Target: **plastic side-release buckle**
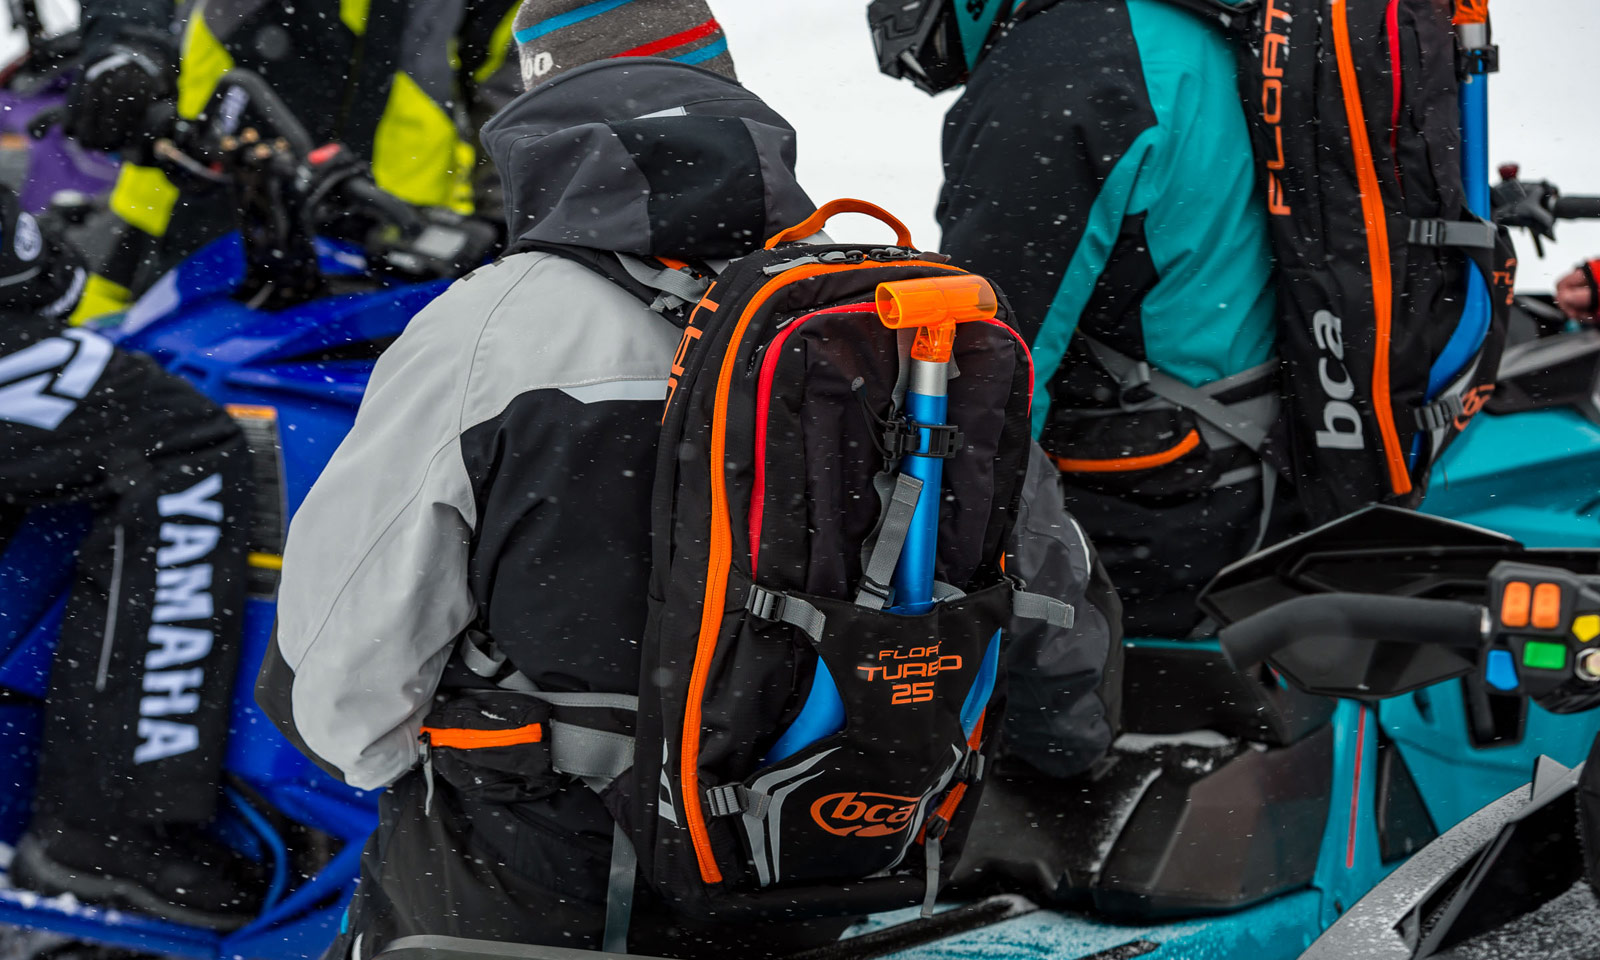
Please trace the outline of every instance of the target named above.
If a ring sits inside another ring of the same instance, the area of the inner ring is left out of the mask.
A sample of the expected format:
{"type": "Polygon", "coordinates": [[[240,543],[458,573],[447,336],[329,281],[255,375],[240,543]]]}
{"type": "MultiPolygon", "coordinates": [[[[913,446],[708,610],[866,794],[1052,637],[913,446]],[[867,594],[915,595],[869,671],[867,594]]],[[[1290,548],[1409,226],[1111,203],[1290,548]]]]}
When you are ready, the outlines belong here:
{"type": "Polygon", "coordinates": [[[753,584],[748,595],[746,606],[747,611],[753,616],[764,621],[779,622],[786,597],[781,593],[753,584]]]}

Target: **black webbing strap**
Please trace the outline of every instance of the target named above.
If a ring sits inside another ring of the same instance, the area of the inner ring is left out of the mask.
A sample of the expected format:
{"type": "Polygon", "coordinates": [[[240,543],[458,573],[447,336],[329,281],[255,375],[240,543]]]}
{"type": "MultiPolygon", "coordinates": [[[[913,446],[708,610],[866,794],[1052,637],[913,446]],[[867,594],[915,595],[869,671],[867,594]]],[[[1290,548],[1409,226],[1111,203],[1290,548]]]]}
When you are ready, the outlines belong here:
{"type": "Polygon", "coordinates": [[[1447,247],[1493,251],[1496,245],[1497,228],[1487,221],[1477,218],[1462,220],[1449,220],[1433,218],[1412,219],[1409,227],[1408,242],[1414,245],[1433,247],[1447,247]]]}

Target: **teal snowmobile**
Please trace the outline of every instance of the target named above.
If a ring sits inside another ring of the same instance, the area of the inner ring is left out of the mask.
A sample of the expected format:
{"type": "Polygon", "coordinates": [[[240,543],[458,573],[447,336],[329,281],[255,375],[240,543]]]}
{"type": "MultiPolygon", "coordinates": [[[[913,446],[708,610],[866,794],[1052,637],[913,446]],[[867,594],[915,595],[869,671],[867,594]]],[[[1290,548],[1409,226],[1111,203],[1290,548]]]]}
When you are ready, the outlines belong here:
{"type": "MultiPolygon", "coordinates": [[[[1309,958],[1368,956],[1345,947],[1400,938],[1405,949],[1447,947],[1508,914],[1486,912],[1473,869],[1486,858],[1507,871],[1538,864],[1517,904],[1554,898],[1577,880],[1575,844],[1547,864],[1539,858],[1550,832],[1537,812],[1572,789],[1573,774],[1600,728],[1600,711],[1561,715],[1529,701],[1531,697],[1599,695],[1600,635],[1600,549],[1532,548],[1490,530],[1396,508],[1375,506],[1245,559],[1221,573],[1200,602],[1224,628],[1215,642],[1129,641],[1126,653],[1131,699],[1144,701],[1106,760],[1082,783],[1041,782],[1003,773],[991,783],[954,893],[975,899],[924,920],[913,910],[871,918],[841,942],[796,958],[1124,958],[1299,957],[1325,931],[1334,939],[1309,958]],[[1524,620],[1498,609],[1492,626],[1483,604],[1514,581],[1527,587],[1524,620]],[[1526,819],[1521,846],[1497,860],[1486,856],[1511,842],[1495,838],[1526,819]],[[1531,805],[1526,784],[1538,765],[1542,776],[1531,805]],[[1543,584],[1561,587],[1553,602],[1543,584]]],[[[577,960],[604,954],[425,936],[398,940],[381,955],[390,960],[577,960]]],[[[1411,960],[1434,952],[1369,954],[1411,960]]]]}

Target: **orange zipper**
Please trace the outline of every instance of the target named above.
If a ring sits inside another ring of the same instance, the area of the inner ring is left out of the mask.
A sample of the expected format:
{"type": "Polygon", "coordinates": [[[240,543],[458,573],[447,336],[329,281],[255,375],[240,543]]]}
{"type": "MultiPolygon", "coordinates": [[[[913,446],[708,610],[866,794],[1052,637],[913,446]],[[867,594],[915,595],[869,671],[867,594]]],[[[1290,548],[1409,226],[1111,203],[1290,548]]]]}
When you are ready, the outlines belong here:
{"type": "Polygon", "coordinates": [[[421,727],[421,733],[428,736],[430,746],[460,749],[479,749],[541,742],[543,738],[542,725],[535,723],[516,728],[500,730],[480,730],[460,728],[445,728],[421,727]]]}
{"type": "Polygon", "coordinates": [[[1148,455],[1115,458],[1089,459],[1055,458],[1058,468],[1064,471],[1086,473],[1137,471],[1164,465],[1176,461],[1199,445],[1201,439],[1197,430],[1192,429],[1174,448],[1148,455]]]}
{"type": "MultiPolygon", "coordinates": [[[[726,604],[726,586],[732,558],[731,520],[726,493],[726,417],[727,403],[739,348],[750,321],[763,303],[780,287],[809,277],[830,272],[883,267],[883,263],[817,264],[793,268],[770,280],[750,299],[731,336],[718,379],[709,456],[711,480],[710,543],[707,577],[700,633],[689,686],[680,746],[680,778],[683,784],[685,815],[703,882],[720,883],[723,879],[711,848],[698,785],[698,753],[704,692],[726,604]]],[[[959,268],[923,261],[899,261],[893,266],[923,266],[963,273],[959,268]]]]}
{"type": "Polygon", "coordinates": [[[1381,192],[1371,148],[1353,60],[1347,16],[1347,0],[1332,0],[1331,10],[1337,62],[1359,184],[1369,252],[1375,310],[1376,338],[1373,374],[1373,399],[1393,492],[1398,495],[1408,493],[1413,487],[1394,421],[1390,393],[1390,351],[1393,298],[1389,242],[1381,192]]]}

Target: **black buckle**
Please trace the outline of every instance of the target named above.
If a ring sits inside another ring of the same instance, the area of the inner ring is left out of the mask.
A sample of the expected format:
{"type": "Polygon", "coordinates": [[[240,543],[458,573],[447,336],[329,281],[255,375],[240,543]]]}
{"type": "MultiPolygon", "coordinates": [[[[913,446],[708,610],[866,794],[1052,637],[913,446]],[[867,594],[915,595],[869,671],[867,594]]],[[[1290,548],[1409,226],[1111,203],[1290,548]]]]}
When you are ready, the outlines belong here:
{"type": "Polygon", "coordinates": [[[905,456],[951,459],[964,447],[964,436],[956,425],[934,425],[920,424],[905,417],[886,419],[877,414],[865,397],[863,378],[857,378],[851,387],[872,427],[873,444],[886,461],[895,462],[905,456]],[[927,439],[924,444],[924,431],[927,439]]]}
{"type": "Polygon", "coordinates": [[[1500,67],[1499,58],[1499,49],[1497,45],[1490,44],[1483,47],[1464,50],[1464,70],[1469,75],[1482,75],[1499,72],[1500,67]]]}
{"type": "Polygon", "coordinates": [[[900,418],[884,423],[877,447],[886,460],[894,461],[906,456],[914,456],[945,459],[951,459],[962,449],[964,438],[959,428],[953,425],[930,425],[920,424],[907,418],[900,418]],[[927,443],[922,441],[926,430],[927,443]]]}
{"type": "Polygon", "coordinates": [[[891,598],[891,588],[863,574],[858,590],[876,598],[886,606],[891,598]]]}
{"type": "Polygon", "coordinates": [[[746,604],[747,611],[758,619],[771,622],[780,622],[782,611],[787,598],[784,594],[753,584],[750,589],[746,604]]]}
{"type": "Polygon", "coordinates": [[[1412,221],[1409,242],[1414,245],[1433,247],[1438,247],[1443,245],[1446,227],[1444,221],[1437,219],[1418,219],[1412,221]]]}

